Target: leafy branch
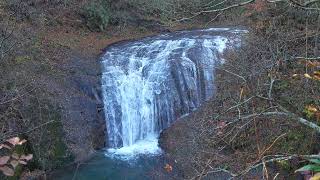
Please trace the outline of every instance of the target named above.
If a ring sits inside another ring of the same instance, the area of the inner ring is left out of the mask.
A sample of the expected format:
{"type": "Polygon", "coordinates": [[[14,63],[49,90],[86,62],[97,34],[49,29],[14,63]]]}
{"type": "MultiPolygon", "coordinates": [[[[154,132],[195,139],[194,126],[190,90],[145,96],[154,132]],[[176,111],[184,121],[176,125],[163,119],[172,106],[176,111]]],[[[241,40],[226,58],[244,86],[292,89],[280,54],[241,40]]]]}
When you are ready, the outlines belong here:
{"type": "Polygon", "coordinates": [[[0,150],[3,151],[10,151],[4,156],[0,156],[0,171],[6,176],[14,176],[16,168],[20,165],[27,165],[27,162],[31,160],[33,157],[33,155],[31,154],[26,155],[22,154],[22,155],[17,154],[14,150],[16,146],[20,146],[27,142],[27,140],[23,139],[22,140],[18,137],[14,137],[12,138],[7,140],[5,143],[1,144],[0,145],[0,150]]]}

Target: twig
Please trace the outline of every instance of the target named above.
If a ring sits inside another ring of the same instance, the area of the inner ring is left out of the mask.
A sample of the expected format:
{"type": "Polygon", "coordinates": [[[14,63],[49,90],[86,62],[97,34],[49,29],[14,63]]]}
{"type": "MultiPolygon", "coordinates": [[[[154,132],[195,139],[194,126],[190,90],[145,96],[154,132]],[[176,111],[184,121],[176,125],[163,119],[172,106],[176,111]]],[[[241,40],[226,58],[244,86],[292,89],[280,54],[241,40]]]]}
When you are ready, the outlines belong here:
{"type": "Polygon", "coordinates": [[[242,119],[237,119],[227,124],[228,125],[232,124],[240,120],[252,118],[258,116],[272,116],[276,115],[281,116],[287,116],[291,118],[295,119],[299,122],[313,129],[319,133],[320,133],[320,127],[316,124],[303,118],[302,118],[295,114],[290,112],[281,112],[276,111],[272,112],[267,112],[251,114],[243,117],[240,118],[242,119]]]}
{"type": "MultiPolygon", "coordinates": [[[[51,120],[51,121],[46,122],[40,125],[28,130],[24,132],[13,134],[15,135],[10,135],[10,137],[17,136],[20,134],[25,134],[29,133],[33,131],[49,124],[52,123],[57,122],[55,120],[51,120]]],[[[0,142],[4,140],[9,139],[9,137],[2,137],[1,139],[0,137],[0,142]]]]}
{"type": "Polygon", "coordinates": [[[249,98],[244,101],[237,104],[229,108],[215,117],[214,119],[216,120],[218,118],[223,114],[224,114],[233,109],[243,105],[244,104],[245,104],[253,99],[255,96],[253,96],[249,98]]]}
{"type": "Polygon", "coordinates": [[[76,170],[72,178],[72,180],[75,180],[77,175],[78,170],[80,165],[80,163],[78,163],[76,169],[76,170]]]}
{"type": "Polygon", "coordinates": [[[0,105],[6,104],[10,102],[14,101],[20,98],[33,91],[35,88],[31,89],[30,91],[26,92],[21,95],[18,95],[13,98],[3,102],[0,102],[0,105]]]}
{"type": "MultiPolygon", "coordinates": [[[[273,158],[256,164],[249,167],[245,170],[241,172],[234,177],[237,177],[242,176],[247,173],[254,169],[258,168],[260,166],[264,164],[262,163],[269,163],[278,161],[289,160],[295,158],[304,158],[308,159],[313,158],[320,158],[320,155],[294,155],[286,156],[280,155],[280,157],[273,158]]],[[[266,157],[262,158],[265,159],[265,158],[266,157]]]]}
{"type": "Polygon", "coordinates": [[[262,152],[259,156],[259,161],[265,153],[270,150],[277,141],[281,138],[287,134],[285,133],[281,135],[276,138],[271,145],[262,152]]]}
{"type": "Polygon", "coordinates": [[[320,57],[293,57],[294,59],[298,59],[311,60],[320,60],[320,57]]]}
{"type": "Polygon", "coordinates": [[[230,74],[240,78],[241,79],[246,83],[247,82],[245,78],[242,76],[238,74],[232,72],[228,70],[221,68],[217,67],[215,68],[226,72],[230,74]]]}

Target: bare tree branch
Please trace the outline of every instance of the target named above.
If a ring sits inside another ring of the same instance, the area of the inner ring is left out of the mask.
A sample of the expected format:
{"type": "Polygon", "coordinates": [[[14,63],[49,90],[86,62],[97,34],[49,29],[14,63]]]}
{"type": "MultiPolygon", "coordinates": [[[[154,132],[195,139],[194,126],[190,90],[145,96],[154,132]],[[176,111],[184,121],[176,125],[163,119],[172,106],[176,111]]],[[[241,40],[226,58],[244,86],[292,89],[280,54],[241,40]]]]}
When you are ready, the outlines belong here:
{"type": "MultiPolygon", "coordinates": [[[[227,10],[243,6],[250,4],[255,2],[257,0],[250,0],[243,2],[231,5],[223,8],[215,9],[209,9],[211,8],[218,7],[216,6],[222,5],[228,1],[225,0],[223,1],[213,5],[211,5],[213,3],[209,3],[206,5],[210,5],[212,6],[206,7],[203,8],[209,10],[204,10],[197,12],[195,12],[193,16],[189,17],[182,18],[177,20],[179,22],[187,20],[192,19],[202,14],[209,13],[220,12],[220,13],[227,10]]],[[[311,0],[301,4],[292,0],[267,0],[268,3],[275,3],[284,2],[288,3],[293,6],[301,8],[305,10],[313,10],[320,11],[320,8],[308,7],[311,5],[320,1],[320,0],[311,0]]]]}
{"type": "Polygon", "coordinates": [[[298,59],[311,60],[320,60],[320,57],[294,57],[294,59],[298,59]]]}

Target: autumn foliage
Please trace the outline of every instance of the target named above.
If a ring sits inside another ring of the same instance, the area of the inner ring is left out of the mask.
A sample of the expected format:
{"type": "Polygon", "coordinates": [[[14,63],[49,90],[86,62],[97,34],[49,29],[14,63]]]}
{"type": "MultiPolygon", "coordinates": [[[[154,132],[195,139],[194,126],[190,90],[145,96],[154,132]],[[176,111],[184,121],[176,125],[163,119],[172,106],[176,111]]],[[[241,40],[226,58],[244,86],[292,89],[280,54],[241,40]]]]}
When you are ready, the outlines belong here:
{"type": "Polygon", "coordinates": [[[15,148],[16,146],[20,146],[27,142],[25,139],[22,139],[22,140],[18,137],[14,137],[10,139],[9,139],[5,142],[2,144],[0,144],[0,149],[1,153],[3,153],[7,152],[6,155],[2,156],[0,156],[0,170],[4,175],[9,176],[14,176],[16,168],[20,165],[27,165],[27,162],[31,160],[33,157],[33,155],[31,154],[25,155],[23,154],[21,155],[15,152],[15,148]]]}

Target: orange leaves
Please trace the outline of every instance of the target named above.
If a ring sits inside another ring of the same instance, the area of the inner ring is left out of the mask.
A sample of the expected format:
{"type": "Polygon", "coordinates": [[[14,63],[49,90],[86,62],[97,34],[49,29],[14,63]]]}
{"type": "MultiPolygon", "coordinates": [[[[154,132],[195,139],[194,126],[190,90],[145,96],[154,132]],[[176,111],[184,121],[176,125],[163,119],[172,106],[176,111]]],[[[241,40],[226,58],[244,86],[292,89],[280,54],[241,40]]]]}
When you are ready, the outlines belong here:
{"type": "Polygon", "coordinates": [[[218,131],[217,134],[220,135],[222,135],[226,126],[227,126],[226,122],[222,121],[220,121],[217,123],[217,127],[218,131]]]}
{"type": "Polygon", "coordinates": [[[264,0],[256,0],[255,3],[252,4],[251,7],[254,11],[259,12],[260,12],[264,11],[267,7],[267,2],[264,0]]]}
{"type": "Polygon", "coordinates": [[[304,76],[305,78],[312,79],[312,78],[309,74],[305,73],[304,76]]]}
{"type": "Polygon", "coordinates": [[[315,175],[310,178],[310,180],[320,180],[320,173],[316,173],[315,175]]]}
{"type": "Polygon", "coordinates": [[[18,137],[14,137],[9,139],[3,144],[0,144],[0,150],[4,149],[4,148],[10,151],[10,154],[5,156],[0,157],[0,170],[4,175],[9,176],[14,176],[15,169],[21,164],[24,165],[26,165],[28,160],[29,162],[33,157],[33,155],[32,154],[24,155],[20,155],[14,152],[16,150],[14,150],[17,145],[21,145],[27,142],[26,140],[22,139],[22,140],[18,137]]]}
{"type": "MultiPolygon", "coordinates": [[[[315,71],[311,74],[307,73],[303,74],[303,78],[304,77],[308,79],[320,81],[320,70],[316,70],[318,71],[315,71]]],[[[293,74],[292,77],[297,78],[295,77],[299,77],[299,74],[293,74]]]]}
{"type": "Polygon", "coordinates": [[[316,107],[312,105],[308,105],[307,107],[306,105],[306,110],[311,112],[314,113],[318,111],[316,107]]]}
{"type": "Polygon", "coordinates": [[[313,68],[320,67],[320,62],[316,61],[304,60],[305,65],[310,68],[313,68]]]}
{"type": "Polygon", "coordinates": [[[316,119],[316,120],[320,121],[320,108],[314,105],[307,105],[304,109],[304,111],[303,111],[306,115],[308,118],[312,118],[315,117],[316,119]]]}
{"type": "Polygon", "coordinates": [[[10,150],[17,145],[21,145],[27,142],[27,140],[23,139],[22,140],[18,137],[13,137],[15,138],[11,138],[6,141],[7,144],[0,144],[0,150],[4,148],[8,149],[9,150],[10,150]],[[13,147],[10,147],[11,146],[13,147]]]}
{"type": "Polygon", "coordinates": [[[8,160],[9,162],[10,156],[2,156],[4,157],[0,157],[0,166],[7,164],[8,160]]]}
{"type": "Polygon", "coordinates": [[[26,156],[24,155],[21,156],[20,159],[23,160],[29,161],[30,160],[34,157],[32,156],[34,155],[30,154],[26,156]]]}
{"type": "Polygon", "coordinates": [[[240,92],[240,100],[241,100],[243,96],[244,89],[245,88],[241,87],[240,92]]]}
{"type": "Polygon", "coordinates": [[[173,168],[170,164],[166,164],[164,168],[168,173],[172,172],[173,168]]]}
{"type": "Polygon", "coordinates": [[[18,161],[20,164],[27,165],[27,162],[21,160],[18,161]]]}
{"type": "Polygon", "coordinates": [[[9,149],[10,151],[11,147],[9,146],[4,144],[0,144],[0,150],[3,148],[9,149]]]}
{"type": "Polygon", "coordinates": [[[317,80],[320,80],[320,70],[316,71],[314,71],[313,75],[314,77],[313,78],[317,80]]]}
{"type": "Polygon", "coordinates": [[[2,171],[4,175],[9,176],[14,176],[14,170],[10,168],[7,166],[2,166],[1,168],[0,166],[0,171],[2,171]]]}
{"type": "Polygon", "coordinates": [[[20,139],[19,137],[16,137],[9,139],[6,141],[15,146],[16,145],[19,143],[20,139]]]}
{"type": "Polygon", "coordinates": [[[0,171],[2,171],[4,175],[9,176],[13,176],[14,174],[14,170],[19,164],[26,165],[28,160],[29,162],[33,157],[33,155],[32,154],[26,155],[22,155],[21,158],[18,154],[14,153],[10,156],[6,156],[0,157],[0,171]],[[12,166],[12,168],[10,167],[8,166],[12,166]]]}
{"type": "Polygon", "coordinates": [[[19,145],[21,145],[25,143],[26,141],[27,143],[27,141],[23,139],[24,140],[20,140],[20,138],[19,137],[16,137],[12,138],[6,141],[8,142],[14,146],[19,145]]]}
{"type": "Polygon", "coordinates": [[[9,176],[13,176],[14,174],[14,173],[13,169],[10,168],[6,165],[10,159],[10,156],[2,156],[4,157],[0,157],[0,171],[2,171],[4,175],[9,176]]]}
{"type": "Polygon", "coordinates": [[[267,2],[264,0],[256,0],[255,2],[248,5],[247,4],[247,9],[248,11],[243,15],[247,17],[248,17],[252,15],[253,13],[257,12],[259,13],[265,11],[267,8],[267,2]]]}
{"type": "Polygon", "coordinates": [[[304,77],[309,79],[316,80],[320,81],[320,70],[316,71],[314,71],[312,75],[311,73],[311,75],[306,73],[305,75],[304,73],[304,77]]]}
{"type": "MultiPolygon", "coordinates": [[[[314,61],[302,59],[302,60],[299,61],[298,64],[303,65],[307,68],[310,68],[311,70],[315,70],[311,73],[305,73],[303,76],[308,79],[320,81],[320,69],[319,71],[320,66],[320,62],[318,61],[314,61]]],[[[293,77],[296,77],[300,74],[294,74],[293,77]]]]}
{"type": "MultiPolygon", "coordinates": [[[[320,62],[316,61],[305,60],[305,63],[306,67],[310,68],[314,68],[316,69],[320,67],[320,62]]],[[[305,77],[311,79],[320,81],[320,70],[318,70],[314,71],[311,75],[307,74],[305,74],[305,77]]]]}

